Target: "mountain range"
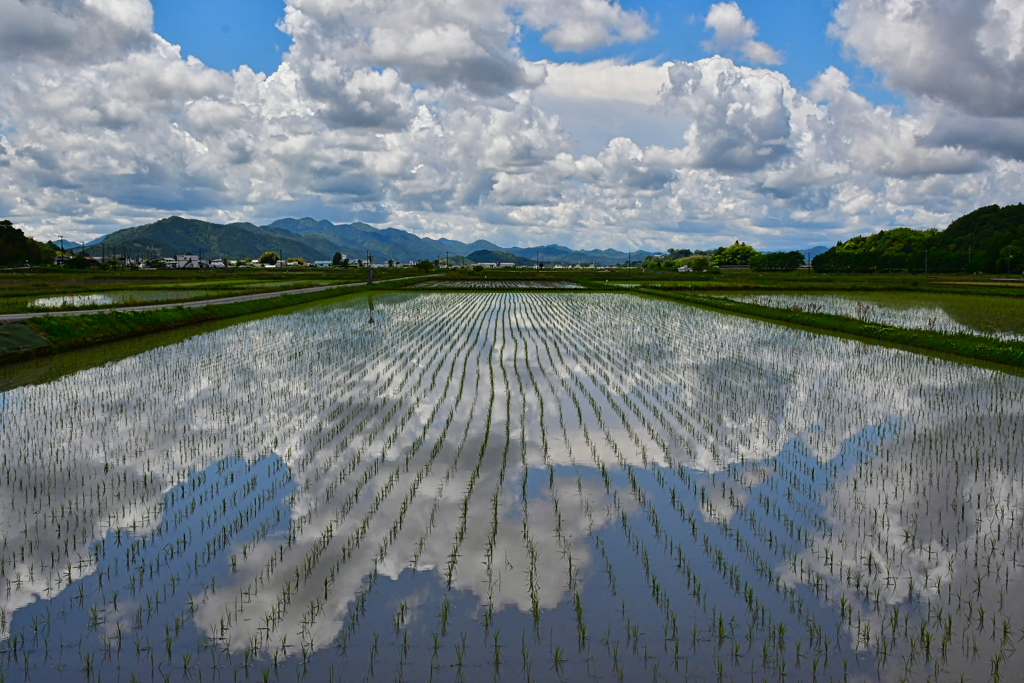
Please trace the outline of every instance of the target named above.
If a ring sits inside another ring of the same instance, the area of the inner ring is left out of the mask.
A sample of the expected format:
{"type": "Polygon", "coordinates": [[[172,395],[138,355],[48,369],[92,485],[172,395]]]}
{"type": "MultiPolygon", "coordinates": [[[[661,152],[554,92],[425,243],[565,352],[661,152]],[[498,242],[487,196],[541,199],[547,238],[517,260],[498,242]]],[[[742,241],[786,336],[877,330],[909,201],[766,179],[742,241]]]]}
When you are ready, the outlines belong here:
{"type": "MultiPolygon", "coordinates": [[[[369,251],[377,263],[392,260],[401,262],[442,259],[450,254],[453,263],[501,261],[532,263],[539,259],[543,263],[612,265],[625,262],[631,254],[614,250],[575,250],[556,244],[527,247],[502,247],[485,240],[478,240],[468,244],[457,240],[424,238],[398,228],[377,228],[364,223],[336,224],[324,220],[284,218],[262,227],[248,222],[219,224],[173,216],[150,224],[119,230],[84,248],[91,255],[127,250],[132,257],[152,257],[191,253],[213,258],[256,258],[266,251],[273,251],[285,257],[301,257],[307,260],[330,260],[337,251],[352,259],[364,258],[369,251]]],[[[649,253],[641,251],[632,253],[633,261],[642,261],[649,253]]]]}

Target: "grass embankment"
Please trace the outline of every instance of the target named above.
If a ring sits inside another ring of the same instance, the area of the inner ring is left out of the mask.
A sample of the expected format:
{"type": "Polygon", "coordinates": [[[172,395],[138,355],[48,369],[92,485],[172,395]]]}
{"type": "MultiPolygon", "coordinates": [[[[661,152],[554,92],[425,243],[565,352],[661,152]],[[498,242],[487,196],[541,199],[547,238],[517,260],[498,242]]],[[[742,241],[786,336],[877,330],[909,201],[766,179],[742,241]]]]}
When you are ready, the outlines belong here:
{"type": "Polygon", "coordinates": [[[250,315],[365,292],[380,292],[398,289],[409,281],[390,283],[385,281],[377,284],[332,289],[299,294],[283,294],[273,297],[241,302],[190,308],[178,307],[139,311],[115,311],[73,316],[43,316],[22,321],[49,341],[49,347],[14,352],[0,357],[0,363],[5,364],[36,357],[196,324],[250,315]]]}
{"type": "Polygon", "coordinates": [[[806,271],[762,272],[747,270],[724,270],[718,273],[678,273],[674,271],[642,270],[633,269],[612,271],[570,270],[562,271],[564,277],[579,282],[648,284],[691,291],[710,290],[766,291],[805,291],[812,292],[847,291],[851,292],[886,291],[944,293],[972,293],[990,295],[1024,296],[1024,280],[995,281],[991,275],[929,275],[905,273],[849,274],[823,274],[806,271]]]}
{"type": "Polygon", "coordinates": [[[881,342],[886,344],[948,356],[964,358],[1024,369],[1024,342],[970,334],[950,334],[925,330],[905,328],[823,313],[811,313],[736,301],[726,298],[691,295],[657,289],[644,288],[635,290],[647,295],[702,307],[800,327],[815,331],[831,332],[864,340],[881,342]]]}

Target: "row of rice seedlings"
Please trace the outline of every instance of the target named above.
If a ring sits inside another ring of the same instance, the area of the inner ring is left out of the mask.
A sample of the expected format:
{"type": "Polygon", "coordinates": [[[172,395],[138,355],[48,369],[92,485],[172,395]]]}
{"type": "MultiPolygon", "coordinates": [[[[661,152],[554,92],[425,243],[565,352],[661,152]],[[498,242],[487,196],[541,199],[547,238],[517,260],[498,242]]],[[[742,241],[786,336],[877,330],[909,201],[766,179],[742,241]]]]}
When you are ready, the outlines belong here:
{"type": "MultiPolygon", "coordinates": [[[[576,473],[576,490],[580,499],[580,506],[587,520],[587,532],[601,550],[601,535],[596,531],[592,504],[585,493],[577,462],[574,457],[560,397],[569,396],[573,402],[577,420],[577,428],[586,429],[579,403],[572,391],[566,391],[564,383],[561,392],[555,389],[545,367],[555,363],[548,340],[544,340],[547,362],[540,362],[541,373],[547,390],[551,393],[552,401],[559,413],[558,419],[567,458],[576,473]]],[[[587,636],[587,625],[580,593],[579,570],[578,565],[574,567],[571,544],[562,532],[562,519],[558,505],[558,496],[554,486],[555,470],[549,462],[549,489],[556,516],[555,534],[563,554],[567,560],[567,578],[566,587],[572,595],[577,637],[577,648],[588,668],[593,658],[590,652],[590,641],[587,636]]],[[[629,611],[623,601],[621,612],[627,643],[633,642],[634,654],[641,652],[639,626],[630,620],[629,611]]],[[[618,641],[610,643],[610,635],[603,640],[609,652],[614,654],[612,668],[620,681],[624,675],[623,663],[618,660],[618,641]]],[[[613,573],[605,555],[606,565],[610,578],[611,598],[615,595],[613,573]]],[[[612,506],[619,511],[617,498],[612,497],[612,506]]],[[[556,352],[561,360],[561,351],[556,342],[556,352]]]]}
{"type": "Polygon", "coordinates": [[[485,279],[483,280],[438,280],[419,283],[414,286],[418,289],[447,289],[488,290],[498,289],[507,290],[564,290],[581,289],[582,286],[570,281],[485,279]]]}
{"type": "Polygon", "coordinates": [[[799,534],[799,529],[798,532],[799,534]]]}
{"type": "MultiPolygon", "coordinates": [[[[563,602],[573,614],[579,660],[570,656],[561,637],[546,639],[549,672],[602,666],[592,643],[594,605],[621,590],[621,577],[641,576],[654,611],[632,598],[620,606],[628,662],[604,621],[604,661],[618,678],[646,667],[710,675],[758,670],[783,676],[802,668],[822,676],[872,666],[884,677],[951,674],[988,659],[992,669],[1005,671],[1020,624],[1019,605],[1007,598],[1020,548],[1019,397],[1012,378],[852,344],[623,296],[497,294],[384,298],[376,325],[340,333],[346,353],[361,349],[368,361],[356,371],[335,371],[326,391],[240,392],[223,383],[166,392],[174,409],[151,403],[162,422],[134,405],[123,418],[112,401],[90,416],[85,400],[59,411],[104,448],[135,445],[120,467],[160,441],[161,458],[110,479],[81,468],[82,455],[66,456],[48,474],[69,508],[48,520],[70,547],[93,537],[74,516],[89,507],[111,511],[103,484],[155,506],[141,512],[148,534],[184,518],[176,490],[156,485],[237,452],[282,452],[298,488],[285,499],[292,517],[278,540],[263,512],[281,487],[265,489],[243,508],[247,541],[217,539],[232,515],[208,509],[197,521],[207,547],[149,601],[172,600],[189,581],[200,581],[199,600],[178,614],[177,634],[187,621],[213,633],[246,661],[302,660],[342,630],[342,615],[362,614],[380,573],[421,560],[444,578],[443,552],[432,539],[438,518],[456,522],[451,535],[486,566],[481,589],[459,572],[441,603],[441,633],[434,632],[433,661],[452,618],[455,590],[472,589],[482,601],[481,633],[496,675],[502,672],[501,616],[493,609],[516,593],[493,568],[499,548],[519,566],[534,615],[534,641],[540,641],[547,607],[563,602]],[[487,431],[506,432],[502,456],[492,447],[462,476],[443,435],[453,428],[465,445],[485,406],[494,417],[487,431]],[[582,526],[609,579],[595,594],[589,553],[575,543],[582,526]],[[257,602],[268,634],[247,640],[238,616],[257,602]],[[468,494],[476,482],[492,484],[492,496],[450,501],[446,494],[459,475],[468,494]],[[527,504],[530,463],[547,469],[547,494],[527,504]],[[558,423],[564,448],[548,448],[547,425],[558,423]],[[692,343],[725,326],[728,333],[717,346],[692,343]],[[476,375],[469,410],[456,411],[464,387],[476,375]],[[217,561],[230,547],[234,574],[217,574],[217,561]],[[503,486],[521,490],[522,502],[513,516],[503,486]],[[520,549],[503,546],[505,524],[514,525],[520,549]],[[567,515],[566,492],[574,490],[580,510],[567,515]],[[402,519],[433,520],[403,534],[402,519]],[[529,531],[551,524],[553,544],[529,531]],[[652,341],[652,319],[672,332],[652,341]],[[471,344],[456,375],[459,341],[471,344]],[[432,475],[435,457],[445,457],[445,475],[432,475]],[[552,574],[551,553],[561,559],[560,580],[552,574]],[[699,654],[704,642],[714,644],[711,660],[699,654]],[[604,489],[589,484],[590,462],[604,489]],[[881,363],[896,380],[878,381],[881,363]],[[455,312],[442,324],[430,312],[455,312]],[[520,458],[507,460],[517,438],[520,458]],[[843,390],[868,384],[868,393],[843,390]]],[[[325,342],[298,353],[288,344],[247,347],[243,338],[229,351],[211,343],[208,357],[190,363],[216,373],[246,351],[258,370],[240,387],[266,386],[269,368],[333,368],[338,351],[325,342]]],[[[110,582],[103,552],[61,570],[51,592],[94,575],[110,582]]],[[[404,628],[412,613],[398,601],[395,678],[400,678],[416,642],[404,628]]],[[[188,551],[184,541],[163,558],[147,560],[158,583],[188,551]]],[[[165,663],[187,672],[180,658],[196,650],[172,636],[165,663]]],[[[454,649],[463,666],[480,661],[463,635],[454,649]]],[[[13,475],[9,483],[17,508],[35,499],[13,475]]],[[[97,627],[106,624],[103,597],[87,610],[97,627]]],[[[531,664],[525,632],[521,639],[526,677],[539,674],[531,664]]],[[[305,330],[321,330],[332,316],[313,316],[305,330]]],[[[11,575],[12,597],[28,583],[11,575]]],[[[188,377],[171,359],[168,377],[188,377]]],[[[40,549],[24,524],[30,555],[40,549]]],[[[46,433],[48,426],[29,418],[24,425],[46,433]]],[[[4,549],[0,560],[15,562],[17,550],[4,549]]],[[[23,652],[24,629],[12,637],[23,652]]],[[[126,583],[113,601],[132,593],[126,583]]]]}
{"type": "MultiPolygon", "coordinates": [[[[104,487],[105,487],[105,486],[104,485],[104,487]]],[[[83,566],[83,568],[84,568],[84,567],[83,566]]]]}
{"type": "Polygon", "coordinates": [[[971,334],[997,337],[1007,339],[1022,339],[1021,334],[998,330],[982,332],[957,321],[938,304],[928,306],[913,296],[901,305],[886,305],[870,298],[866,300],[852,296],[821,294],[773,294],[769,295],[728,295],[733,299],[770,307],[843,316],[912,329],[922,329],[952,334],[971,334]]]}
{"type": "MultiPolygon", "coordinates": [[[[372,535],[372,522],[375,516],[383,506],[404,472],[409,472],[411,459],[425,442],[426,427],[433,422],[442,405],[438,402],[426,422],[423,434],[411,444],[403,460],[389,475],[341,550],[341,556],[330,569],[329,575],[323,578],[326,593],[334,587],[335,577],[341,575],[343,565],[352,557],[356,555],[363,538],[372,535]]],[[[378,577],[377,569],[387,554],[389,545],[396,539],[405,518],[405,513],[420,484],[428,472],[433,460],[439,449],[439,445],[432,450],[424,469],[418,470],[413,486],[401,503],[398,518],[392,520],[386,535],[378,546],[378,554],[373,560],[374,569],[370,572],[367,585],[359,593],[351,616],[350,629],[358,624],[358,616],[366,611],[365,600],[372,592],[373,585],[378,577]]],[[[393,433],[385,441],[385,448],[395,441],[397,434],[393,433]]],[[[440,395],[445,397],[451,381],[451,374],[447,383],[440,395]]],[[[351,579],[353,575],[350,568],[345,574],[351,579]]],[[[396,433],[402,428],[400,423],[395,429],[396,433]]],[[[306,615],[307,623],[312,615],[306,615]]],[[[372,476],[365,481],[372,481],[372,476]]]]}

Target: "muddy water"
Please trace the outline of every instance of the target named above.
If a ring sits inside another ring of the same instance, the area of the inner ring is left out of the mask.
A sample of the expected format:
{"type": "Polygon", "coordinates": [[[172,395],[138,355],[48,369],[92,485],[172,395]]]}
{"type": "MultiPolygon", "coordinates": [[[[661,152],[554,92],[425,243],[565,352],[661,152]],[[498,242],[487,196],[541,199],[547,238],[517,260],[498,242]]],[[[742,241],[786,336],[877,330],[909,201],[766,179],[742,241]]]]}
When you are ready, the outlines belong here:
{"type": "Polygon", "coordinates": [[[30,680],[209,679],[437,680],[647,680],[943,679],[1016,664],[1013,646],[1024,633],[1024,607],[1012,590],[1022,579],[1022,380],[994,372],[631,296],[538,292],[394,295],[360,297],[219,329],[46,382],[0,393],[2,548],[3,669],[30,680]]]}

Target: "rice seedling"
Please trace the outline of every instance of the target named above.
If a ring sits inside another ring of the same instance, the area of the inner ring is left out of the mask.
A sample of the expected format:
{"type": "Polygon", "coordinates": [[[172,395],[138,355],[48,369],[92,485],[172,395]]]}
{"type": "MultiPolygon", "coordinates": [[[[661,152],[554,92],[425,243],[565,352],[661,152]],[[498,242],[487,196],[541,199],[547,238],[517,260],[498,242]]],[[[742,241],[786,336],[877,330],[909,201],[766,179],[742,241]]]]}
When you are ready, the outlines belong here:
{"type": "Polygon", "coordinates": [[[418,289],[479,290],[487,291],[492,290],[563,290],[582,289],[583,287],[575,282],[554,280],[534,280],[502,279],[467,280],[447,280],[425,281],[414,286],[418,289]]]}
{"type": "Polygon", "coordinates": [[[1024,339],[1024,315],[1019,302],[1011,299],[1004,301],[978,296],[957,295],[911,294],[901,292],[897,294],[772,294],[768,295],[728,294],[729,298],[771,307],[844,316],[901,327],[950,333],[981,334],[1007,339],[1024,339]],[[979,309],[985,313],[978,316],[979,309]]]}
{"type": "Polygon", "coordinates": [[[377,679],[403,680],[414,670],[457,680],[485,670],[495,679],[572,680],[593,675],[621,680],[861,679],[955,680],[986,668],[989,678],[1008,679],[1024,632],[1024,606],[1012,593],[1024,565],[1024,382],[1013,376],[632,296],[492,289],[374,296],[372,325],[363,302],[344,302],[226,328],[47,383],[0,392],[0,669],[44,681],[51,665],[81,680],[282,677],[336,679],[335,665],[377,679]],[[507,665],[509,634],[520,633],[519,666],[507,665]]]}

